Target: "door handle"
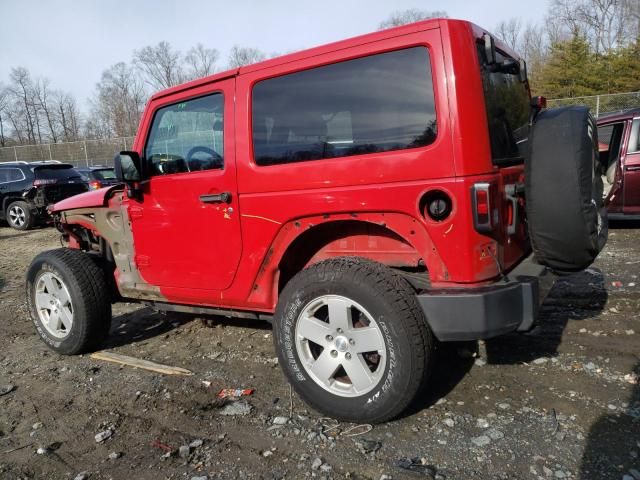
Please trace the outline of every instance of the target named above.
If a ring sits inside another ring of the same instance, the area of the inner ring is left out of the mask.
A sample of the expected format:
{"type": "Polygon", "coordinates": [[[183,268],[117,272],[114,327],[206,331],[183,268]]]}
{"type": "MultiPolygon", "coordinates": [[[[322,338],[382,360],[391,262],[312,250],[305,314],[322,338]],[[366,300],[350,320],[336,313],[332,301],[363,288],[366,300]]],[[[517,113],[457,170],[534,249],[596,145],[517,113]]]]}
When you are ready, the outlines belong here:
{"type": "Polygon", "coordinates": [[[640,165],[634,165],[632,166],[628,166],[626,167],[626,171],[639,171],[640,169],[640,165]]]}
{"type": "Polygon", "coordinates": [[[232,198],[231,193],[227,192],[223,192],[219,194],[204,194],[199,197],[200,201],[204,203],[230,203],[232,198]]]}

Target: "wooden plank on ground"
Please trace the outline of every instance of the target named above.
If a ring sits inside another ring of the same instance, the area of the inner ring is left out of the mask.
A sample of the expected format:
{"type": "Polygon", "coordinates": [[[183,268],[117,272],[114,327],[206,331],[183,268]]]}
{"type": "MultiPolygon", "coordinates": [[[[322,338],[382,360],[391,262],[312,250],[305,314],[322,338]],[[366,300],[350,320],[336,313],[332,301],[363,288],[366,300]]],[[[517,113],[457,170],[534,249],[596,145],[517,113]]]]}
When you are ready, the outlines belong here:
{"type": "Polygon", "coordinates": [[[100,351],[91,354],[90,357],[94,359],[107,361],[119,364],[147,370],[168,375],[182,375],[189,376],[193,375],[193,372],[179,367],[170,366],[115,353],[107,351],[100,351]]]}

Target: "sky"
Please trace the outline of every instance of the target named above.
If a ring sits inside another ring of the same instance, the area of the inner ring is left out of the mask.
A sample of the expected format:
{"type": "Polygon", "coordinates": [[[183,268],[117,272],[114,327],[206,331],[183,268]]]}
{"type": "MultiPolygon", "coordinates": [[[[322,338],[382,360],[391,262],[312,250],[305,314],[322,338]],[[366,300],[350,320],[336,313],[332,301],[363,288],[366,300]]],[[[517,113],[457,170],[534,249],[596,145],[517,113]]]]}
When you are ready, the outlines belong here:
{"type": "Polygon", "coordinates": [[[120,61],[130,62],[134,50],[166,40],[174,47],[184,52],[199,42],[220,52],[219,67],[223,67],[232,45],[258,48],[268,53],[299,50],[373,31],[393,11],[414,8],[431,11],[445,10],[451,18],[466,19],[490,29],[503,19],[519,17],[526,21],[540,21],[546,9],[540,3],[522,0],[469,1],[459,0],[392,0],[324,0],[311,2],[302,0],[208,0],[127,0],[100,1],[96,0],[0,0],[0,83],[7,83],[10,69],[17,66],[27,67],[34,77],[50,78],[52,88],[70,92],[75,95],[84,111],[103,70],[120,61]]]}

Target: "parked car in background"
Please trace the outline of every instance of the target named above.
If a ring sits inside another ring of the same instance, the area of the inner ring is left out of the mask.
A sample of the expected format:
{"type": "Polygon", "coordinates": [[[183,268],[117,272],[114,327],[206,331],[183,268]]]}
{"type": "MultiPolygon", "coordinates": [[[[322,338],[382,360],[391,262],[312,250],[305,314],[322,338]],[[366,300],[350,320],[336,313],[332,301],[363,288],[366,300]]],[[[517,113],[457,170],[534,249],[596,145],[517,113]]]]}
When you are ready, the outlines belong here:
{"type": "Polygon", "coordinates": [[[30,162],[14,162],[0,163],[0,219],[6,220],[12,228],[20,230],[27,230],[37,224],[52,219],[47,211],[47,206],[77,194],[86,192],[88,188],[72,165],[66,164],[56,161],[30,162]]]}
{"type": "Polygon", "coordinates": [[[597,120],[600,156],[600,160],[605,170],[604,181],[605,188],[604,193],[610,219],[629,219],[640,220],[640,107],[625,112],[602,116],[597,120]]]}
{"type": "Polygon", "coordinates": [[[119,183],[116,177],[114,168],[106,166],[95,166],[91,167],[79,167],[75,169],[81,174],[84,181],[87,183],[89,190],[94,190],[119,183]]]}

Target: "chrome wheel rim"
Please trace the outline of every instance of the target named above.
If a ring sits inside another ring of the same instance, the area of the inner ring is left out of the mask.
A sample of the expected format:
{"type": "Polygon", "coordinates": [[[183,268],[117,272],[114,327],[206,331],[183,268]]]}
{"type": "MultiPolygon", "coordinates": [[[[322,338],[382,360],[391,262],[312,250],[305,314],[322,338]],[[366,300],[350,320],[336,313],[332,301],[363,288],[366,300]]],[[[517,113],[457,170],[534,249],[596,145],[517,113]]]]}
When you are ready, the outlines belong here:
{"type": "Polygon", "coordinates": [[[55,274],[51,272],[44,272],[38,278],[36,282],[35,295],[35,304],[37,313],[41,323],[48,333],[54,337],[61,339],[66,337],[70,333],[73,323],[73,307],[68,289],[62,280],[55,274]]]}
{"type": "Polygon", "coordinates": [[[358,303],[346,297],[337,295],[324,295],[313,300],[304,307],[296,322],[295,337],[296,350],[305,371],[319,386],[333,394],[343,397],[352,397],[364,395],[374,389],[382,378],[386,364],[386,344],[380,328],[371,314],[358,303]]]}
{"type": "Polygon", "coordinates": [[[9,217],[12,224],[19,227],[24,225],[26,220],[26,213],[21,207],[17,206],[12,206],[9,210],[9,217]]]}

